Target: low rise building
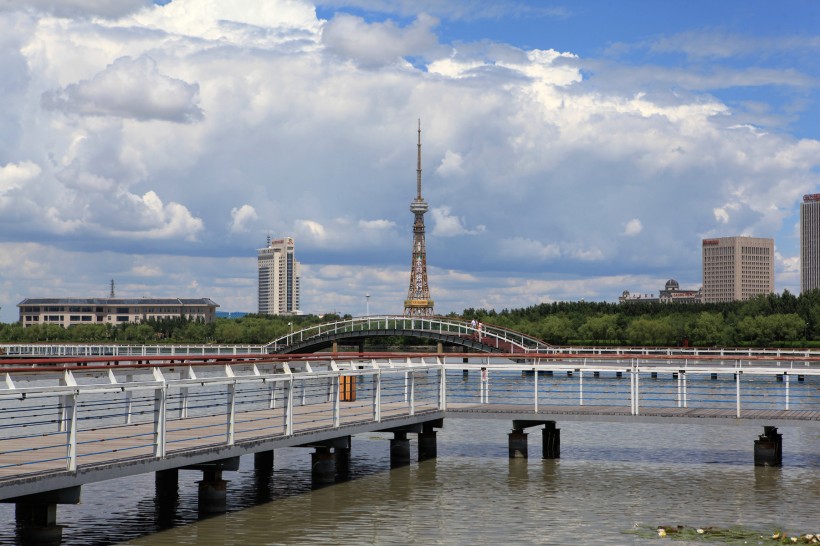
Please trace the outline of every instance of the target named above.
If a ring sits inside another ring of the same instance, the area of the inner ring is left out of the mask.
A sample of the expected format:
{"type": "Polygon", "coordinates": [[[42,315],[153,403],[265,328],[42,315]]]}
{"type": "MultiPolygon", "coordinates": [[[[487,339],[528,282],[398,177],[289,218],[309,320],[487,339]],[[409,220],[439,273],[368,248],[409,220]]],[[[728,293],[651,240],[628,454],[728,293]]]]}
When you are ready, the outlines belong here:
{"type": "Polygon", "coordinates": [[[216,308],[220,306],[208,298],[140,298],[136,299],[118,298],[27,298],[18,304],[20,321],[23,327],[46,324],[53,324],[66,327],[83,324],[109,324],[136,323],[152,319],[182,318],[192,320],[200,320],[206,323],[214,322],[216,315],[216,308]]]}
{"type": "Polygon", "coordinates": [[[671,279],[666,282],[664,289],[660,291],[656,297],[654,293],[648,294],[634,294],[625,290],[619,298],[619,303],[639,302],[662,303],[700,303],[702,298],[702,293],[701,289],[693,290],[684,290],[680,289],[679,284],[675,279],[671,279]]]}

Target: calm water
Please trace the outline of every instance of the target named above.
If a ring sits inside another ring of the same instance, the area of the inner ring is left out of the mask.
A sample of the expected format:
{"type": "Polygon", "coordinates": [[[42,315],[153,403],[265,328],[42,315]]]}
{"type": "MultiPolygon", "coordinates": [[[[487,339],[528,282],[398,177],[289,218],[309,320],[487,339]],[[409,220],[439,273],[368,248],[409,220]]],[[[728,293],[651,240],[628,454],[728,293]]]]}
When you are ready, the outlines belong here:
{"type": "MultiPolygon", "coordinates": [[[[795,532],[820,532],[820,430],[783,427],[784,468],[754,468],[751,448],[762,427],[732,426],[561,423],[561,460],[540,460],[540,431],[530,435],[530,460],[507,459],[508,421],[482,421],[447,418],[438,438],[438,459],[416,462],[417,447],[412,440],[412,465],[390,470],[387,433],[354,436],[350,480],[312,491],[310,481],[310,451],[306,449],[277,449],[273,477],[261,480],[254,474],[252,457],[243,457],[240,472],[224,474],[229,483],[229,514],[198,520],[195,481],[201,478],[200,472],[180,471],[180,496],[176,506],[156,506],[152,474],[84,486],[82,504],[57,509],[66,545],[125,544],[140,545],[409,544],[652,544],[660,541],[625,533],[637,525],[746,526],[768,533],[775,527],[795,532]]],[[[0,543],[14,543],[13,506],[1,505],[0,543]]]]}

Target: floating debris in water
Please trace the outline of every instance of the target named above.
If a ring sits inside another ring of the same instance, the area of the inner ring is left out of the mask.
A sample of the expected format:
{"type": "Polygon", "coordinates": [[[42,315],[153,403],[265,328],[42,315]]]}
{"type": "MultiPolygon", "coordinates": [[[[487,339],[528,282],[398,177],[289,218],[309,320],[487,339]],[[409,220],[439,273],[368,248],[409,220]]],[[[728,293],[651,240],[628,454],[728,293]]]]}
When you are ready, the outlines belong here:
{"type": "Polygon", "coordinates": [[[650,526],[635,524],[634,528],[623,533],[638,535],[643,538],[659,538],[695,542],[710,542],[728,544],[820,544],[820,533],[790,533],[780,530],[767,533],[752,529],[737,526],[728,528],[710,527],[687,527],[680,525],[662,525],[650,526]]]}

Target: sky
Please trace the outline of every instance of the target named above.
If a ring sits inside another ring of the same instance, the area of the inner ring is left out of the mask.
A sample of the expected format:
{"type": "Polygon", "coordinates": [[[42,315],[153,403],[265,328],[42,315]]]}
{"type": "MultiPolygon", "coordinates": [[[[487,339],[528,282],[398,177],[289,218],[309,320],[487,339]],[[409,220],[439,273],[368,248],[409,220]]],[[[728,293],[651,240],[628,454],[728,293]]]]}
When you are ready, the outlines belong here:
{"type": "Polygon", "coordinates": [[[740,235],[775,238],[775,291],[799,292],[799,204],[803,194],[820,192],[820,2],[790,0],[658,1],[442,0],[0,0],[0,322],[16,322],[20,300],[41,297],[107,297],[114,279],[117,297],[209,297],[224,311],[256,312],[256,254],[268,237],[293,236],[301,269],[301,308],[304,313],[400,314],[409,285],[418,124],[421,119],[423,196],[431,208],[425,216],[430,291],[438,314],[481,308],[503,310],[557,301],[615,301],[624,290],[655,295],[671,277],[692,290],[701,286],[701,239],[740,235]]]}

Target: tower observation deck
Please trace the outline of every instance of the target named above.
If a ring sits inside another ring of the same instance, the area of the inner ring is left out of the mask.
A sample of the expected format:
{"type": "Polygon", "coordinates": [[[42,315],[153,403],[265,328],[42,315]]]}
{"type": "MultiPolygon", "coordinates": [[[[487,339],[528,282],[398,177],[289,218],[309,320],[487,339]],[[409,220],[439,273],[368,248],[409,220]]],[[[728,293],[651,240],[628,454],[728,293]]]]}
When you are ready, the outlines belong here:
{"type": "Polygon", "coordinates": [[[430,296],[427,274],[425,236],[424,215],[428,210],[428,205],[422,197],[421,184],[421,130],[419,119],[418,132],[417,157],[417,195],[410,205],[410,210],[414,215],[412,257],[408,295],[404,303],[404,316],[432,316],[434,303],[430,296]]]}

